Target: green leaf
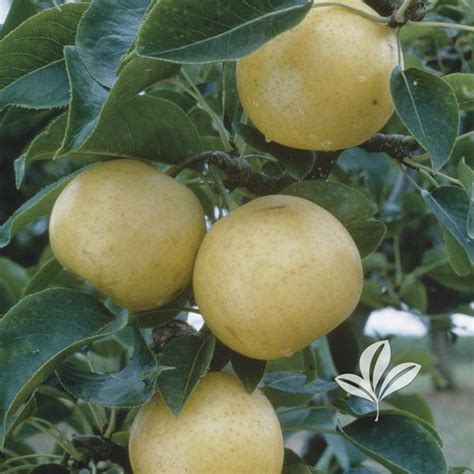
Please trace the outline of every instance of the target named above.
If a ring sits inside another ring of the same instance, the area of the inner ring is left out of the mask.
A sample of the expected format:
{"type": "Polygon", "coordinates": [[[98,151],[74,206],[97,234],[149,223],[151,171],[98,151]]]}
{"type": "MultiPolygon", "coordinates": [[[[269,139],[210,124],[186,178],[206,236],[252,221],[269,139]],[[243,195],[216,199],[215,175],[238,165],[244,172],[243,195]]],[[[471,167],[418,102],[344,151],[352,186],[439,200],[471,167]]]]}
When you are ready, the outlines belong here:
{"type": "Polygon", "coordinates": [[[427,276],[443,286],[454,291],[472,293],[474,288],[474,274],[464,277],[458,276],[453,270],[451,266],[447,263],[443,264],[442,262],[447,258],[447,252],[445,246],[439,245],[424,253],[422,265],[432,266],[436,261],[441,263],[427,274],[427,276]]]}
{"type": "Polygon", "coordinates": [[[76,398],[88,402],[106,406],[126,408],[140,406],[146,403],[151,399],[155,392],[156,381],[161,372],[171,368],[159,366],[147,346],[139,330],[135,330],[135,347],[133,355],[125,369],[115,373],[99,374],[84,369],[73,363],[66,363],[59,367],[56,373],[61,383],[67,391],[76,398]]]}
{"type": "Polygon", "coordinates": [[[453,88],[456,95],[459,106],[462,110],[470,111],[474,110],[474,74],[464,73],[455,73],[442,77],[453,88]]]}
{"type": "Polygon", "coordinates": [[[434,425],[434,419],[433,414],[429,405],[424,399],[423,397],[417,394],[394,394],[388,398],[387,402],[398,409],[412,413],[432,425],[434,425]]]}
{"type": "Polygon", "coordinates": [[[0,32],[0,39],[13,30],[22,23],[30,17],[36,14],[38,10],[36,5],[33,0],[13,0],[2,28],[0,32]]]}
{"type": "MultiPolygon", "coordinates": [[[[97,88],[91,104],[88,92],[96,83],[84,67],[77,64],[71,77],[73,94],[77,93],[78,100],[73,102],[70,112],[65,139],[55,156],[84,156],[99,159],[118,157],[124,157],[174,163],[201,151],[201,146],[199,134],[194,124],[184,111],[172,102],[149,95],[139,95],[143,90],[158,81],[174,75],[178,69],[176,65],[155,60],[135,57],[124,68],[105,102],[103,94],[97,88]]],[[[77,61],[78,57],[73,53],[68,59],[77,61]]]]}
{"type": "Polygon", "coordinates": [[[469,275],[473,272],[473,267],[470,262],[467,254],[463,247],[461,246],[452,234],[448,231],[444,225],[440,224],[441,229],[448,256],[450,261],[451,266],[457,275],[464,277],[469,275]]]}
{"type": "Polygon", "coordinates": [[[24,289],[22,297],[41,291],[53,285],[65,287],[62,283],[66,281],[70,278],[75,278],[63,268],[61,264],[53,257],[43,264],[32,277],[31,279],[24,289]]]}
{"type": "Polygon", "coordinates": [[[81,60],[76,47],[69,46],[64,48],[64,54],[71,83],[71,98],[66,135],[61,147],[57,152],[58,155],[64,155],[71,151],[79,149],[93,132],[96,126],[103,106],[108,96],[108,91],[93,78],[89,71],[81,60]]]}
{"type": "Polygon", "coordinates": [[[78,52],[85,66],[99,83],[109,88],[113,86],[117,76],[116,72],[124,55],[128,52],[134,40],[146,12],[150,6],[151,0],[135,0],[131,2],[127,0],[94,0],[79,24],[76,44],[78,52]]]}
{"type": "Polygon", "coordinates": [[[174,370],[164,372],[158,379],[158,388],[165,402],[176,416],[180,411],[198,383],[200,378],[204,376],[208,369],[213,354],[215,343],[215,339],[211,334],[204,338],[197,336],[184,336],[176,338],[166,345],[159,361],[160,365],[170,367],[174,367],[174,370]]]}
{"type": "Polygon", "coordinates": [[[21,188],[26,172],[32,161],[52,159],[61,144],[66,131],[67,121],[67,111],[53,120],[46,129],[35,137],[26,151],[14,162],[16,185],[17,189],[21,188]]]}
{"type": "Polygon", "coordinates": [[[28,272],[20,265],[6,257],[0,257],[0,277],[4,283],[6,283],[11,291],[11,294],[15,297],[15,301],[19,299],[22,293],[23,289],[27,284],[30,279],[28,272]]]}
{"type": "Polygon", "coordinates": [[[341,429],[346,439],[368,456],[381,464],[394,474],[420,474],[433,473],[442,474],[448,472],[446,460],[437,441],[430,432],[411,418],[396,414],[382,414],[378,422],[374,422],[372,416],[364,417],[357,420],[341,429]]]}
{"type": "Polygon", "coordinates": [[[320,180],[314,180],[295,183],[287,187],[281,194],[297,196],[308,200],[324,208],[338,219],[346,228],[354,240],[363,258],[377,248],[385,236],[386,228],[383,222],[369,219],[377,212],[377,205],[366,197],[363,193],[351,187],[338,183],[320,180]]]}
{"type": "Polygon", "coordinates": [[[271,372],[265,374],[263,378],[263,385],[262,389],[274,406],[295,406],[304,404],[313,399],[316,394],[323,393],[336,389],[338,387],[336,382],[318,379],[311,383],[306,384],[306,375],[301,373],[291,372],[271,372]]]}
{"type": "Polygon", "coordinates": [[[359,221],[368,219],[376,213],[377,209],[377,205],[362,193],[354,188],[338,183],[321,180],[314,180],[295,183],[287,187],[282,194],[297,196],[308,200],[322,207],[332,214],[346,227],[349,225],[359,221]]]}
{"type": "Polygon", "coordinates": [[[437,219],[463,248],[466,253],[471,265],[474,265],[474,240],[467,234],[467,221],[470,205],[469,200],[466,194],[461,188],[453,186],[441,186],[433,191],[431,194],[425,190],[422,193],[424,200],[437,219]]]}
{"type": "Polygon", "coordinates": [[[288,448],[284,448],[284,467],[289,466],[295,464],[302,464],[303,462],[301,458],[292,450],[288,448]]]}
{"type": "Polygon", "coordinates": [[[416,68],[409,69],[403,72],[397,67],[392,74],[391,85],[392,95],[398,115],[405,125],[424,148],[430,153],[433,166],[435,170],[441,169],[450,157],[456,142],[459,126],[459,109],[453,88],[443,80],[436,76],[416,68]]]}
{"type": "Polygon", "coordinates": [[[55,368],[59,362],[84,345],[107,334],[112,334],[126,325],[126,317],[115,318],[94,298],[78,291],[62,289],[50,289],[24,298],[8,312],[0,322],[0,417],[2,421],[0,431],[1,448],[12,417],[18,409],[55,368]]]}
{"type": "Polygon", "coordinates": [[[303,350],[304,363],[305,365],[306,380],[305,381],[307,385],[315,381],[318,375],[317,370],[317,366],[318,366],[316,354],[314,350],[309,346],[303,350]]]}
{"type": "Polygon", "coordinates": [[[61,192],[73,178],[83,171],[83,169],[77,171],[46,187],[18,208],[6,222],[0,226],[0,248],[7,246],[15,235],[24,225],[48,214],[51,210],[55,201],[61,192]]]}
{"type": "Polygon", "coordinates": [[[377,250],[384,239],[387,232],[387,226],[382,221],[376,220],[361,221],[363,220],[348,225],[347,230],[355,242],[358,248],[362,258],[363,258],[369,255],[373,252],[377,250]]]}
{"type": "Polygon", "coordinates": [[[458,164],[457,170],[458,176],[464,187],[467,194],[470,199],[469,211],[467,221],[467,230],[469,237],[474,238],[474,169],[467,165],[463,157],[458,164]]]}
{"type": "Polygon", "coordinates": [[[312,6],[312,2],[308,0],[250,0],[242,2],[223,0],[162,0],[155,5],[147,16],[138,36],[137,47],[139,54],[181,63],[205,63],[239,59],[247,55],[275,36],[297,25],[305,16],[312,6]]]}
{"type": "Polygon", "coordinates": [[[312,170],[316,160],[316,154],[314,151],[298,150],[286,147],[275,142],[268,142],[263,134],[255,128],[241,123],[234,123],[233,127],[246,143],[256,150],[272,155],[280,161],[290,175],[298,179],[302,179],[312,170]]]}
{"type": "Polygon", "coordinates": [[[240,380],[250,394],[253,392],[261,380],[264,374],[266,366],[266,361],[249,358],[236,352],[232,351],[231,358],[232,367],[240,380]]]}
{"type": "Polygon", "coordinates": [[[50,108],[64,106],[69,102],[69,85],[63,57],[63,46],[74,44],[77,25],[88,4],[84,3],[62,5],[60,10],[53,8],[42,12],[30,18],[6,36],[0,42],[0,110],[7,105],[12,104],[34,108],[50,108]]]}
{"type": "Polygon", "coordinates": [[[243,114],[243,110],[238,93],[236,75],[236,62],[225,62],[223,66],[222,103],[223,112],[227,127],[230,128],[234,122],[239,122],[243,114]]]}

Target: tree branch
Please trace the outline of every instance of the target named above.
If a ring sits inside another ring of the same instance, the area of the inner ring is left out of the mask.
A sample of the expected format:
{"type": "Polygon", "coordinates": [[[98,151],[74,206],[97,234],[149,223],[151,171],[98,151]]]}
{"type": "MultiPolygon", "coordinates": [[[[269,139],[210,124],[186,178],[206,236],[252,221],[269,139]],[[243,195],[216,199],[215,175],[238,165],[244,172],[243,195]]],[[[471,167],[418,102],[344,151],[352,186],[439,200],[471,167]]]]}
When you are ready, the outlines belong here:
{"type": "MultiPolygon", "coordinates": [[[[243,187],[252,193],[258,195],[266,195],[279,193],[283,189],[296,181],[295,179],[285,173],[278,176],[272,176],[257,171],[244,161],[235,156],[219,151],[208,151],[191,157],[168,169],[167,173],[170,177],[175,177],[184,170],[199,164],[206,163],[209,167],[214,166],[222,171],[227,176],[223,183],[227,190],[232,191],[238,187],[243,187]]],[[[400,162],[410,167],[410,162],[406,163],[405,160],[415,151],[420,148],[414,138],[402,135],[392,135],[378,134],[358,147],[370,152],[385,153],[400,162]]],[[[339,156],[341,151],[333,152],[318,152],[316,162],[306,179],[327,179],[339,156]]]]}

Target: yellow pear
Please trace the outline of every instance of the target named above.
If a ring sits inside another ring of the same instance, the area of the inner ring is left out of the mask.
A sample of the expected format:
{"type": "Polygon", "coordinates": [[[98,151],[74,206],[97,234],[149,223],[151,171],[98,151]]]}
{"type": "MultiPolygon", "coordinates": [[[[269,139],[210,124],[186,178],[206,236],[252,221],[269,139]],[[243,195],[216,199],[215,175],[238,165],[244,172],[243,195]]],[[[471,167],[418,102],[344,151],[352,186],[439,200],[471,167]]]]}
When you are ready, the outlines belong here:
{"type": "Polygon", "coordinates": [[[258,389],[250,396],[241,384],[233,375],[221,373],[209,373],[201,381],[177,417],[173,414],[158,395],[139,411],[132,426],[129,445],[130,459],[134,474],[281,474],[283,462],[283,439],[278,419],[271,405],[264,395],[258,389]]]}
{"type": "Polygon", "coordinates": [[[147,310],[162,306],[181,293],[191,282],[194,261],[205,231],[204,213],[198,200],[188,188],[149,165],[139,161],[124,159],[105,162],[88,169],[73,179],[60,194],[53,208],[50,224],[50,240],[54,254],[61,264],[73,273],[91,283],[117,303],[132,310],[147,310]]]}
{"type": "MultiPolygon", "coordinates": [[[[390,90],[390,75],[398,61],[396,33],[393,29],[340,7],[329,6],[313,8],[298,26],[278,36],[238,63],[237,72],[238,91],[245,111],[256,126],[268,139],[293,148],[331,151],[359,145],[367,140],[384,126],[394,111],[390,90]]],[[[376,14],[370,7],[358,0],[344,0],[344,3],[367,13],[376,14]]],[[[316,0],[316,6],[323,0],[316,0]]]]}
{"type": "Polygon", "coordinates": [[[274,359],[291,355],[334,328],[350,315],[359,301],[363,280],[361,259],[354,241],[340,222],[329,212],[309,201],[298,197],[277,195],[259,198],[239,208],[216,223],[204,239],[196,260],[193,281],[195,297],[205,321],[214,334],[227,346],[244,355],[258,359],[274,359]]]}

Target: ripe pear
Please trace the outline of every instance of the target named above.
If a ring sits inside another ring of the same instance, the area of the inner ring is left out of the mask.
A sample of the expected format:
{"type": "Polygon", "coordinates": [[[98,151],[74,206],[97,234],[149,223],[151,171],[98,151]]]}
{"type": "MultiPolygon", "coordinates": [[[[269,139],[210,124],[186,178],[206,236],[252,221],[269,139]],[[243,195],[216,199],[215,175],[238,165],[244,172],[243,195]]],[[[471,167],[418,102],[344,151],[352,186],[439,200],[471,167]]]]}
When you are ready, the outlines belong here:
{"type": "MultiPolygon", "coordinates": [[[[329,151],[347,148],[363,143],[382,128],[393,114],[394,108],[390,90],[390,79],[392,71],[398,63],[397,41],[394,29],[338,6],[317,7],[324,0],[315,0],[316,8],[312,8],[303,21],[294,28],[276,37],[247,57],[239,61],[237,68],[237,81],[240,98],[246,112],[254,124],[268,139],[293,148],[329,151]]],[[[375,11],[360,0],[344,0],[342,3],[376,16],[375,11]]]]}
{"type": "Polygon", "coordinates": [[[270,403],[258,389],[252,395],[248,394],[243,386],[233,375],[221,373],[209,373],[201,381],[186,403],[181,412],[176,417],[158,395],[154,398],[138,412],[132,426],[129,444],[130,459],[134,474],[176,474],[180,473],[201,474],[281,474],[283,462],[283,439],[278,419],[270,403]]]}
{"type": "Polygon", "coordinates": [[[104,162],[88,169],[73,179],[60,194],[53,207],[50,224],[50,241],[55,256],[64,267],[81,278],[87,280],[118,304],[132,310],[147,310],[160,307],[179,295],[191,282],[194,261],[205,232],[204,214],[198,199],[187,187],[143,162],[125,159],[104,162]]]}
{"type": "Polygon", "coordinates": [[[256,199],[234,211],[216,223],[203,240],[195,265],[193,284],[196,301],[209,328],[224,344],[243,355],[257,359],[273,359],[290,356],[337,326],[350,315],[359,301],[363,280],[361,258],[354,241],[340,222],[326,210],[307,200],[291,196],[275,195],[256,199]]]}

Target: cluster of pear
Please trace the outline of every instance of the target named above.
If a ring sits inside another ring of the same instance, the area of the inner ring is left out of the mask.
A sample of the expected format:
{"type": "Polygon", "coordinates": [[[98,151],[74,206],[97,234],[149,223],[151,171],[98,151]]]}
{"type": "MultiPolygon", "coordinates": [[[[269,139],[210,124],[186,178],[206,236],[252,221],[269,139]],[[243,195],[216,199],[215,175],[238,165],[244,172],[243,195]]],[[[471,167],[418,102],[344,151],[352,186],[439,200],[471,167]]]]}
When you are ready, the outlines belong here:
{"type": "MultiPolygon", "coordinates": [[[[244,355],[256,359],[274,359],[291,355],[333,329],[352,313],[359,300],[363,279],[361,260],[356,244],[341,223],[324,209],[305,199],[283,195],[266,196],[249,202],[218,221],[206,234],[206,218],[197,197],[185,186],[142,161],[118,159],[92,166],[73,179],[58,197],[50,219],[50,239],[54,254],[64,267],[89,282],[119,305],[134,311],[156,309],[170,302],[192,283],[197,304],[210,330],[227,346],[244,355]]],[[[388,83],[393,60],[394,36],[391,30],[338,7],[313,9],[299,26],[281,35],[238,64],[238,86],[243,105],[252,121],[271,139],[290,146],[323,150],[352,146],[365,140],[382,126],[392,112],[388,83]]],[[[284,446],[277,416],[260,390],[250,395],[233,375],[211,372],[202,380],[177,418],[170,412],[158,395],[139,411],[132,428],[129,453],[135,474],[174,473],[281,473],[284,446]]],[[[359,8],[370,9],[358,1],[359,8]]]]}

